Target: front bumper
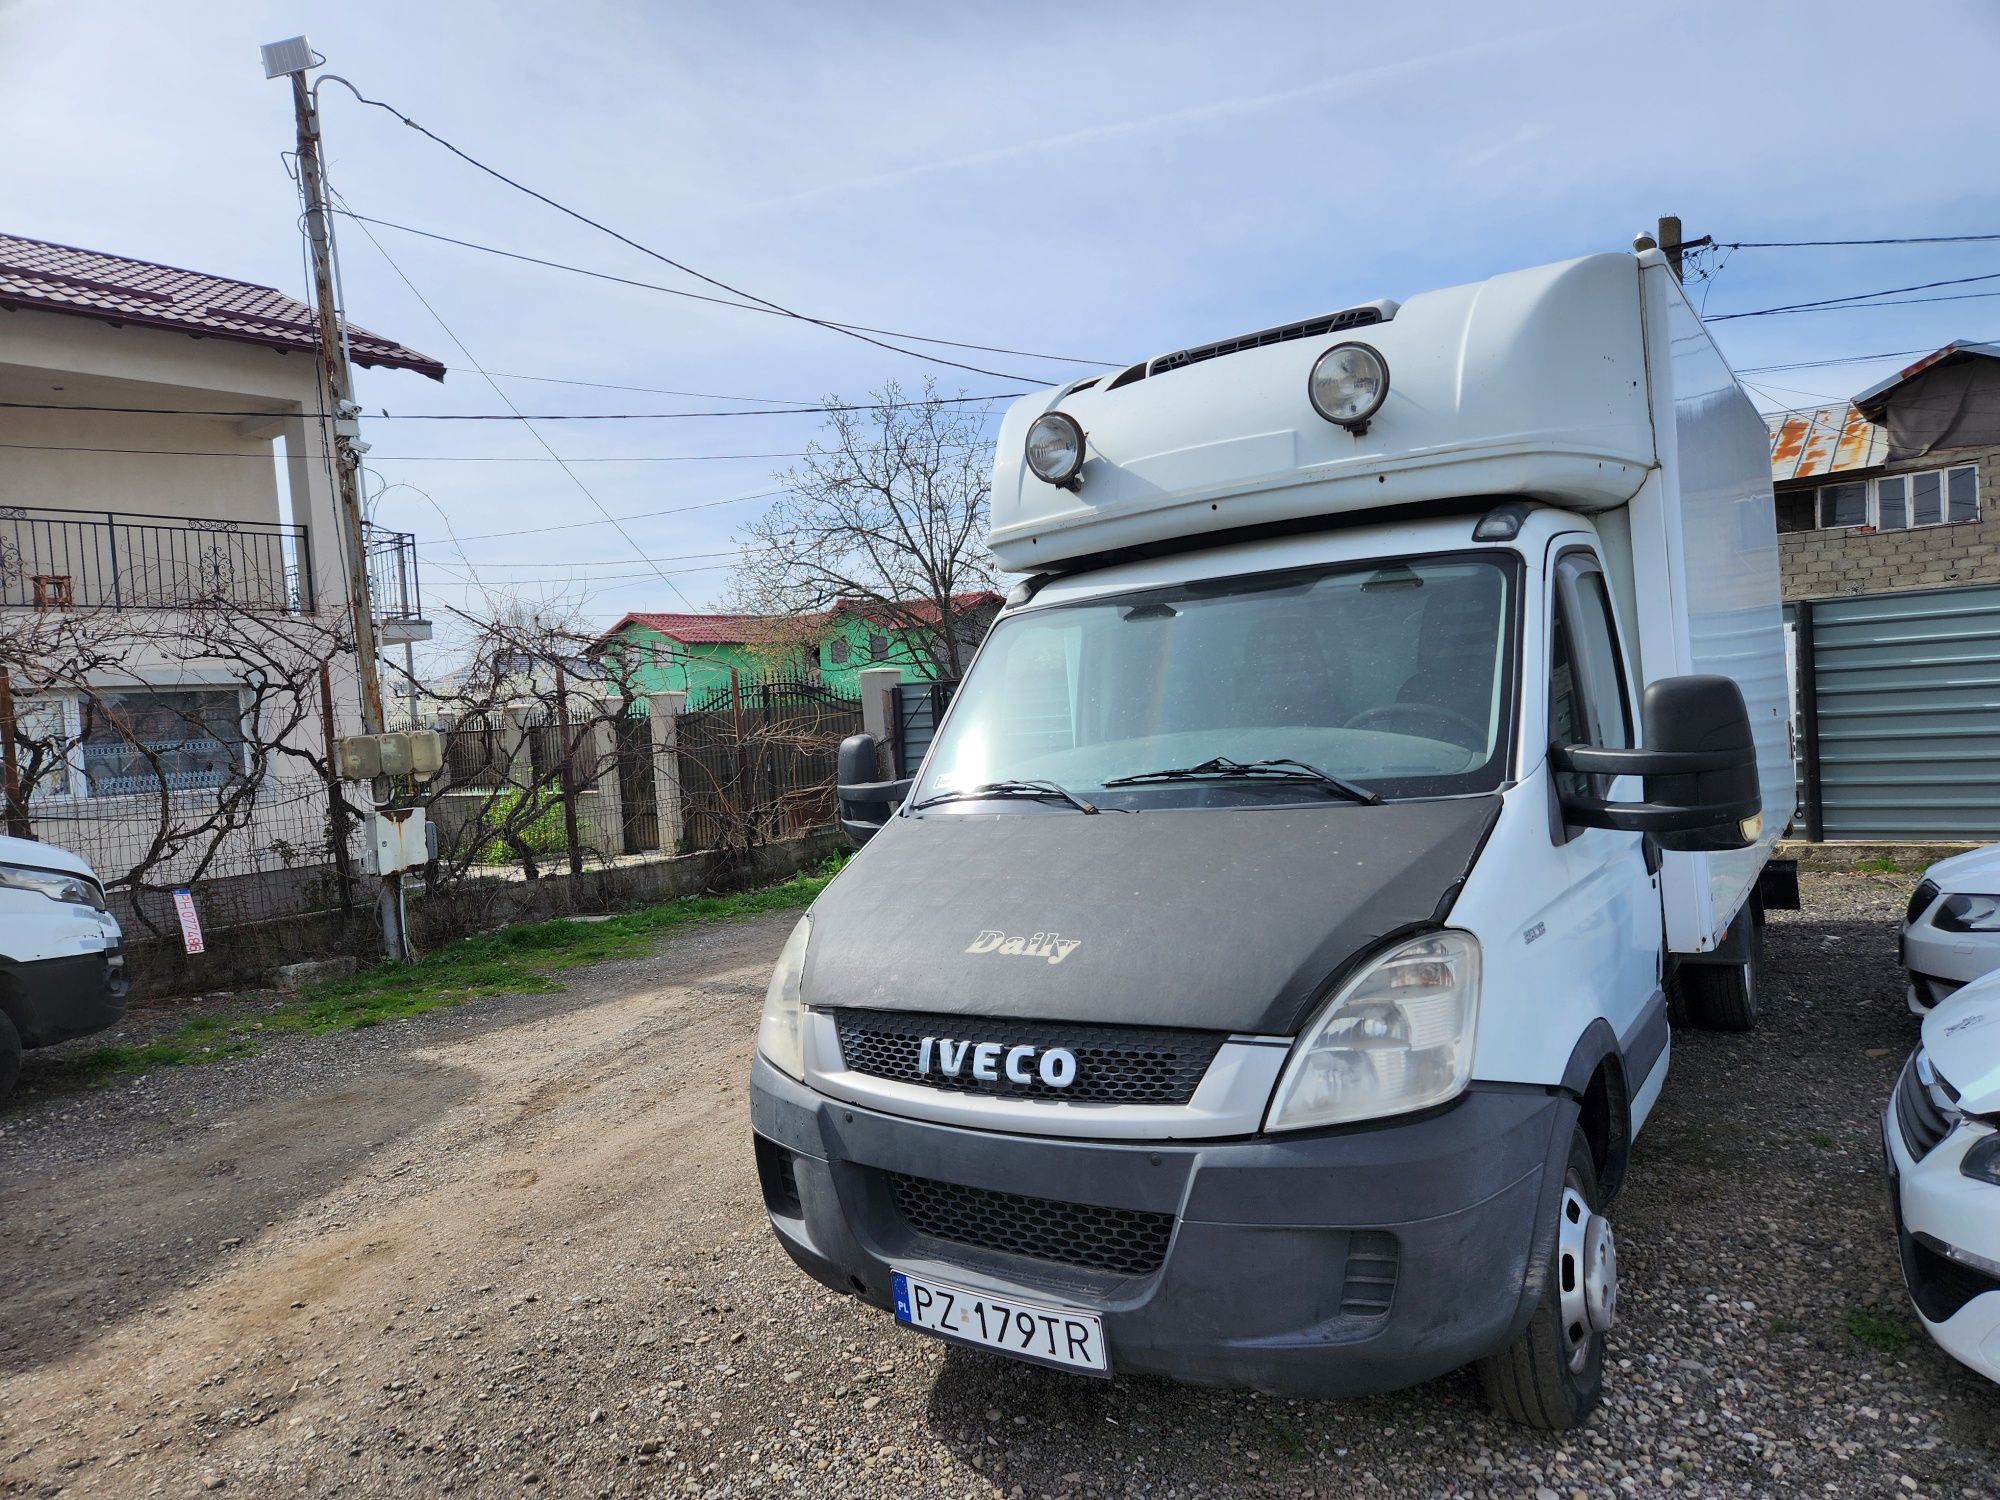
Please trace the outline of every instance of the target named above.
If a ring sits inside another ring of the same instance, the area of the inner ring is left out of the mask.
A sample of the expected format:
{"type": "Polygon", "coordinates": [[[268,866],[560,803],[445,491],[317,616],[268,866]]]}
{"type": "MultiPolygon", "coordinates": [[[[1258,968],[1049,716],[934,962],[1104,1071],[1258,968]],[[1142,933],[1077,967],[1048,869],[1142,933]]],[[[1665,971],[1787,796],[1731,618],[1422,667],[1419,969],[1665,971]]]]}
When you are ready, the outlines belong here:
{"type": "Polygon", "coordinates": [[[1575,1104],[1539,1089],[1477,1086],[1446,1109],[1406,1120],[1333,1131],[1222,1142],[1096,1142],[998,1134],[890,1116],[818,1095],[757,1057],[751,1073],[752,1119],[767,1208],[778,1239],[803,1269],[828,1286],[889,1309],[891,1266],[1002,1296],[1010,1294],[1100,1314],[1112,1370],[1297,1395],[1350,1396],[1414,1385],[1509,1346],[1526,1325],[1542,1292],[1575,1104]],[[986,1204],[1022,1199],[1172,1217],[1171,1234],[1157,1267],[1143,1271],[1095,1269],[916,1231],[900,1208],[896,1175],[974,1190],[986,1204]]]}
{"type": "Polygon", "coordinates": [[[124,1018],[129,987],[122,945],[97,951],[24,962],[0,958],[0,1007],[18,1031],[24,1048],[39,1048],[105,1029],[124,1018]]]}
{"type": "Polygon", "coordinates": [[[2000,933],[1951,933],[1930,924],[1936,904],[1935,900],[1916,922],[1906,922],[1899,934],[1900,959],[1908,973],[1909,985],[1906,997],[1911,1012],[1922,1015],[1967,983],[2000,967],[2000,933]]]}
{"type": "Polygon", "coordinates": [[[1928,1334],[1948,1354],[1992,1380],[2000,1383],[2000,1280],[1946,1259],[1939,1247],[1954,1245],[2000,1261],[2000,1187],[1970,1179],[1960,1171],[1960,1162],[1976,1137],[1973,1128],[1960,1124],[1921,1159],[1914,1156],[1900,1126],[1893,1098],[1883,1120],[1883,1144],[1904,1279],[1913,1307],[1928,1334]]]}

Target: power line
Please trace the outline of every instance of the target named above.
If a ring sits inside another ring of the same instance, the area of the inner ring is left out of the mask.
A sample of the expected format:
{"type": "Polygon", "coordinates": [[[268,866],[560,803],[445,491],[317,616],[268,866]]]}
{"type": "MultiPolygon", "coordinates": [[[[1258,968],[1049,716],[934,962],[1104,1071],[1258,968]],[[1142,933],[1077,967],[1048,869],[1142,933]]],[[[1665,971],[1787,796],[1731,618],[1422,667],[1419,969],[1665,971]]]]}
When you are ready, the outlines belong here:
{"type": "MultiPolygon", "coordinates": [[[[342,211],[359,221],[448,244],[530,264],[705,303],[774,316],[795,316],[771,307],[719,297],[617,275],[546,258],[533,256],[410,226],[342,211]]],[[[1127,363],[1058,355],[928,336],[829,319],[812,321],[849,333],[872,334],[959,349],[1117,370],[1127,363]]]]}
{"type": "MultiPolygon", "coordinates": [[[[637,520],[744,503],[760,499],[773,498],[786,492],[782,490],[771,490],[754,494],[692,504],[649,512],[627,514],[616,519],[620,520],[637,520]]],[[[473,535],[457,538],[461,541],[483,540],[579,529],[583,527],[608,524],[601,521],[564,522],[556,525],[473,535]]],[[[423,539],[417,545],[438,545],[435,541],[423,539]]]]}
{"type": "Polygon", "coordinates": [[[695,399],[755,402],[768,405],[811,406],[817,403],[769,397],[713,393],[585,380],[504,372],[486,372],[494,378],[560,384],[601,389],[654,394],[663,394],[695,399]]]}
{"type": "MultiPolygon", "coordinates": [[[[903,410],[936,404],[970,404],[1015,399],[1024,392],[1006,392],[975,396],[938,397],[923,401],[838,403],[812,406],[643,413],[522,413],[502,394],[510,410],[504,413],[394,413],[382,408],[368,411],[370,420],[397,421],[512,422],[673,420],[761,416],[789,416],[903,410]]],[[[0,401],[0,409],[132,415],[190,416],[222,418],[326,418],[330,413],[231,409],[148,408],[89,404],[67,404],[0,401]]]]}
{"type": "MultiPolygon", "coordinates": [[[[1713,322],[1811,310],[1866,302],[1870,299],[1896,297],[1906,293],[2000,279],[2000,272],[1941,280],[1838,297],[1819,299],[1743,312],[1712,315],[1706,321],[1713,322]]],[[[1919,299],[1913,301],[1960,300],[1955,298],[1919,299]]],[[[1884,302],[1869,305],[1908,305],[1884,302]]]]}
{"type": "Polygon", "coordinates": [[[1927,244],[1946,244],[2000,241],[2000,234],[1970,234],[1962,235],[1896,237],[1865,239],[1835,239],[1758,242],[1717,242],[1715,249],[1761,249],[1829,247],[1858,247],[1927,244]]]}
{"type": "Polygon", "coordinates": [[[762,305],[775,312],[893,352],[935,364],[1004,379],[1035,381],[1035,377],[997,371],[905,347],[799,311],[698,270],[532,188],[489,165],[419,123],[384,101],[368,98],[345,79],[331,74],[322,76],[318,83],[336,82],[349,89],[361,103],[381,109],[468,164],[521,193],[654,259],[733,296],[762,305]]]}
{"type": "MultiPolygon", "coordinates": [[[[371,454],[370,463],[398,462],[411,463],[446,462],[540,463],[660,463],[785,460],[808,457],[805,451],[760,453],[604,456],[592,457],[552,457],[544,455],[377,455],[371,454]]],[[[269,463],[276,459],[275,452],[252,453],[215,450],[194,450],[0,442],[0,448],[27,451],[238,459],[269,463]]],[[[984,450],[992,445],[983,442],[965,446],[984,450]]]]}
{"type": "MultiPolygon", "coordinates": [[[[487,376],[477,360],[440,315],[382,246],[365,223],[362,231],[395,273],[458,348],[475,371],[482,375],[502,402],[518,413],[509,397],[497,381],[487,376]]],[[[561,463],[553,448],[532,423],[524,420],[522,425],[552,458],[558,458],[559,466],[577,489],[619,533],[636,554],[641,551],[639,545],[569,465],[561,463]]],[[[661,580],[692,609],[692,603],[667,574],[660,572],[661,580]]],[[[474,570],[469,558],[466,562],[467,570],[474,570]]]]}

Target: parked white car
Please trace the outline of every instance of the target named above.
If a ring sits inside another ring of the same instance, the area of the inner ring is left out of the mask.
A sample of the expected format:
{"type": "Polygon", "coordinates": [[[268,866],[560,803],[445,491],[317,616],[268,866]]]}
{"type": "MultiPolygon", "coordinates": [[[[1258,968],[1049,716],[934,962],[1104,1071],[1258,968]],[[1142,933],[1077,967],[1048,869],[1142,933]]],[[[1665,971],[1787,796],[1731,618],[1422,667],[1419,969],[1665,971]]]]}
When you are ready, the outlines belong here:
{"type": "Polygon", "coordinates": [[[20,1069],[22,1052],[106,1028],[123,1017],[128,989],[120,925],[108,910],[102,883],[86,861],[65,849],[28,839],[0,836],[0,1100],[10,1094],[20,1069]]]}
{"type": "Polygon", "coordinates": [[[1924,1017],[1921,1044],[1906,1065],[1883,1116],[1884,1145],[1906,1285],[1924,1329],[1948,1354],[2000,1383],[2000,973],[1967,984],[1924,1017]]]}
{"type": "Polygon", "coordinates": [[[2000,968],[2000,844],[1948,858],[1929,867],[1909,902],[1900,938],[1900,959],[1908,974],[1907,1002],[1911,1011],[1922,1016],[1964,984],[2000,968]]]}

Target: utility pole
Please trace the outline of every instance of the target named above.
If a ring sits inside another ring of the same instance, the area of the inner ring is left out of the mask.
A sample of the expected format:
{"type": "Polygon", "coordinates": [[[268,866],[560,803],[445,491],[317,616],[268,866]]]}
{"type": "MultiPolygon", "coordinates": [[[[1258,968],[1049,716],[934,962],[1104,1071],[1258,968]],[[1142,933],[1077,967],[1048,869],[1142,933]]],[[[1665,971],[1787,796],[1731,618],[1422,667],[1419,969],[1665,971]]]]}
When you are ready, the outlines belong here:
{"type": "MultiPolygon", "coordinates": [[[[386,727],[368,572],[359,468],[367,446],[360,441],[358,415],[336,287],[329,203],[323,171],[320,123],[316,97],[306,80],[307,71],[319,61],[305,36],[266,45],[262,50],[267,79],[290,77],[296,121],[296,151],[311,263],[324,383],[331,406],[336,497],[355,650],[363,733],[380,736],[386,727]]],[[[384,874],[381,911],[385,949],[392,959],[409,957],[402,915],[400,872],[384,874]]],[[[393,791],[388,777],[377,777],[373,788],[378,806],[388,803],[393,791]]]]}
{"type": "Polygon", "coordinates": [[[1666,258],[1671,271],[1677,281],[1682,279],[1683,267],[1682,222],[1678,216],[1661,216],[1657,222],[1656,241],[1666,258]]]}

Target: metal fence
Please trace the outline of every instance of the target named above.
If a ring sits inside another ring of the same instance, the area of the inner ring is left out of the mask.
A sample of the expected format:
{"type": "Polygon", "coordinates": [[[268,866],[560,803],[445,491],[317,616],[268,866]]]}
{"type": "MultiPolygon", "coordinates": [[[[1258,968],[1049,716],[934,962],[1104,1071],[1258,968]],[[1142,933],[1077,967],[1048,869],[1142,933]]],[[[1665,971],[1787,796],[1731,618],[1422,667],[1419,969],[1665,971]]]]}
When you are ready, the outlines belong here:
{"type": "Polygon", "coordinates": [[[0,506],[0,607],[40,609],[162,609],[184,605],[195,599],[222,599],[260,613],[312,613],[310,534],[305,526],[262,522],[190,519],[134,513],[0,506]]]}

